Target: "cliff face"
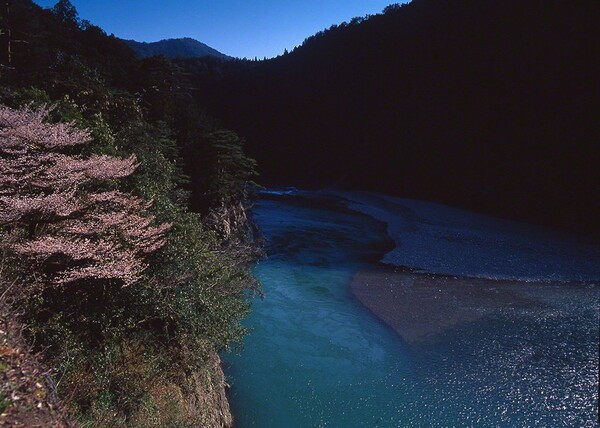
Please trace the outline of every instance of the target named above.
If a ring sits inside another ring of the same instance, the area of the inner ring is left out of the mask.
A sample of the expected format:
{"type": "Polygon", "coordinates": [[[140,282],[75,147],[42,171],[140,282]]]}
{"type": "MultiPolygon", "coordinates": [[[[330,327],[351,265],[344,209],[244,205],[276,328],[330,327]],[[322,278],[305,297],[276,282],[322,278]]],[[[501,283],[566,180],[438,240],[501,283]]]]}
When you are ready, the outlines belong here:
{"type": "Polygon", "coordinates": [[[229,427],[233,426],[233,417],[231,413],[229,403],[226,396],[226,389],[227,385],[219,356],[214,353],[210,368],[202,373],[197,374],[197,388],[194,394],[190,397],[189,401],[193,401],[197,409],[201,410],[202,418],[202,426],[211,427],[229,427]]]}
{"type": "Polygon", "coordinates": [[[190,374],[182,382],[174,383],[156,383],[149,392],[153,408],[141,411],[134,417],[129,426],[147,426],[168,427],[173,426],[215,428],[227,428],[233,426],[233,418],[226,395],[226,383],[219,356],[214,352],[209,358],[204,369],[190,374]]]}
{"type": "MultiPolygon", "coordinates": [[[[6,305],[0,304],[0,426],[33,426],[63,428],[79,426],[69,418],[63,405],[57,397],[54,384],[48,372],[38,361],[21,336],[22,328],[12,310],[6,305]]],[[[153,402],[152,408],[138,413],[128,422],[118,420],[100,422],[98,426],[124,426],[157,427],[182,426],[212,428],[227,428],[233,426],[233,420],[226,394],[226,383],[219,356],[214,352],[208,359],[205,369],[192,374],[179,385],[158,383],[149,391],[153,402]]]]}

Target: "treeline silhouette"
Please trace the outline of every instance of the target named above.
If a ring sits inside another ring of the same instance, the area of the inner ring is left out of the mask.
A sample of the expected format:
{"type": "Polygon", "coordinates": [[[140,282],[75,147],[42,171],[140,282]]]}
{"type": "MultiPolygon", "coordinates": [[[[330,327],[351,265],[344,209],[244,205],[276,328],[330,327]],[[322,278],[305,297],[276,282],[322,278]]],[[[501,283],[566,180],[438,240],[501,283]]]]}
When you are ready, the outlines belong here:
{"type": "Polygon", "coordinates": [[[267,61],[186,60],[179,63],[194,74],[196,93],[207,105],[210,112],[247,138],[249,154],[258,160],[264,183],[313,187],[332,186],[376,190],[409,197],[431,199],[508,217],[600,235],[599,173],[600,111],[600,2],[592,0],[511,0],[493,1],[467,0],[414,0],[410,4],[389,6],[382,14],[353,20],[310,37],[290,53],[267,61]]]}

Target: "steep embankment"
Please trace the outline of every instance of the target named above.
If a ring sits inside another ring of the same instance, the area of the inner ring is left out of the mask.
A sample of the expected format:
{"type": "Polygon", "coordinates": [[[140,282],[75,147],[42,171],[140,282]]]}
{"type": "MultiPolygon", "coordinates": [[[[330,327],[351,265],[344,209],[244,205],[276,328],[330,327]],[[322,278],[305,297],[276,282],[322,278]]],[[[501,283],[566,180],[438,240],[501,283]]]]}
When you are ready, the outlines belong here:
{"type": "Polygon", "coordinates": [[[208,357],[201,369],[196,368],[183,382],[155,382],[148,389],[154,408],[150,411],[137,412],[127,426],[139,427],[154,426],[163,427],[180,426],[191,427],[228,428],[233,426],[233,418],[226,392],[228,387],[218,354],[208,352],[208,357]]]}
{"type": "Polygon", "coordinates": [[[10,297],[25,327],[23,336],[47,367],[60,373],[56,392],[77,421],[96,426],[228,426],[232,424],[217,352],[245,336],[242,320],[250,310],[246,290],[255,283],[250,268],[255,252],[238,220],[245,217],[254,162],[245,156],[238,136],[222,129],[190,98],[185,74],[165,57],[138,60],[132,50],[122,41],[81,19],[69,1],[61,0],[53,10],[43,10],[29,0],[14,0],[9,8],[0,8],[0,195],[0,262],[3,280],[17,283],[9,291],[0,283],[0,294],[10,297]]]}
{"type": "Polygon", "coordinates": [[[0,426],[12,426],[67,427],[71,424],[56,396],[56,388],[50,377],[48,371],[39,363],[39,358],[32,353],[30,348],[22,337],[23,326],[16,321],[16,315],[5,302],[0,302],[0,426]]]}

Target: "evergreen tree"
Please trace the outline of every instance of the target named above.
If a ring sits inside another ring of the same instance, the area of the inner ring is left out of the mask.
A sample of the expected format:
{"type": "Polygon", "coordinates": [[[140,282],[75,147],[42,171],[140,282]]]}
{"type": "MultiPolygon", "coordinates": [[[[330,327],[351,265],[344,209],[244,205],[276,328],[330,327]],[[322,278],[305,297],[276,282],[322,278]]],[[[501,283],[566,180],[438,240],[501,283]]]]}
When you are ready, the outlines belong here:
{"type": "Polygon", "coordinates": [[[79,26],[79,16],[77,11],[74,5],[68,0],[59,0],[52,9],[53,14],[64,24],[79,26]]]}

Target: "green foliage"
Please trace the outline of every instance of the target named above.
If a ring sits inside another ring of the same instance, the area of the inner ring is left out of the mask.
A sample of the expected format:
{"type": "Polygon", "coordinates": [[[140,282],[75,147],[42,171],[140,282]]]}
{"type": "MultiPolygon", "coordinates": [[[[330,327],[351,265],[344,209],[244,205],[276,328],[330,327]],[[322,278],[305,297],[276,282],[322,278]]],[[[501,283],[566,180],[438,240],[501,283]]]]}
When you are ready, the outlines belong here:
{"type": "Polygon", "coordinates": [[[79,20],[78,13],[76,9],[69,0],[59,0],[52,9],[53,14],[62,22],[66,24],[73,25],[79,25],[79,20]]]}
{"type": "Polygon", "coordinates": [[[108,283],[100,287],[85,283],[47,291],[37,296],[18,296],[34,341],[46,349],[45,356],[50,363],[57,368],[61,378],[60,391],[67,396],[73,396],[73,409],[84,418],[97,418],[103,410],[130,418],[147,398],[147,387],[157,382],[178,381],[182,373],[201,367],[211,353],[241,341],[245,331],[240,322],[250,309],[244,291],[256,282],[248,269],[253,253],[230,246],[202,224],[200,216],[189,211],[186,207],[188,193],[180,188],[186,179],[181,171],[177,145],[165,124],[153,125],[143,121],[132,122],[115,136],[110,126],[99,116],[85,117],[66,99],[59,102],[56,115],[81,123],[91,124],[95,139],[94,150],[101,153],[136,154],[140,165],[137,172],[122,187],[154,201],[152,210],[159,221],[173,224],[165,246],[149,258],[150,266],[143,281],[127,287],[108,283]]]}
{"type": "Polygon", "coordinates": [[[12,401],[2,393],[1,395],[0,393],[0,413],[4,413],[5,410],[11,405],[12,405],[12,401]]]}
{"type": "Polygon", "coordinates": [[[245,200],[248,196],[248,184],[253,184],[252,181],[257,175],[256,168],[256,162],[252,159],[247,157],[243,151],[243,141],[237,134],[232,131],[224,130],[218,130],[207,135],[206,138],[209,142],[209,149],[207,155],[209,158],[209,169],[207,173],[207,186],[208,194],[216,200],[223,201],[229,203],[230,199],[239,200],[245,200]]]}
{"type": "MultiPolygon", "coordinates": [[[[68,1],[61,1],[52,12],[43,11],[28,0],[17,0],[14,6],[12,19],[16,37],[28,41],[15,52],[15,71],[0,77],[0,103],[12,106],[53,104],[52,120],[70,122],[90,130],[93,140],[89,152],[119,156],[136,155],[139,165],[135,174],[120,184],[121,189],[153,201],[151,210],[159,222],[172,223],[165,246],[148,258],[149,266],[142,281],[128,287],[107,284],[97,288],[84,283],[35,296],[14,295],[27,323],[29,337],[44,354],[47,364],[55,369],[59,392],[83,424],[90,426],[128,426],[170,405],[156,402],[162,388],[193,392],[195,382],[190,373],[207,371],[207,361],[218,351],[240,342],[246,331],[241,322],[249,309],[247,290],[258,288],[249,268],[257,253],[252,245],[224,237],[214,219],[206,222],[206,216],[224,204],[236,204],[244,210],[249,204],[251,181],[255,174],[255,163],[243,154],[241,138],[219,127],[189,95],[193,86],[177,66],[165,59],[136,60],[129,48],[97,27],[80,21],[68,1]]],[[[181,403],[174,399],[171,420],[180,420],[181,403]]],[[[0,262],[9,262],[10,255],[4,254],[0,262]]]]}

